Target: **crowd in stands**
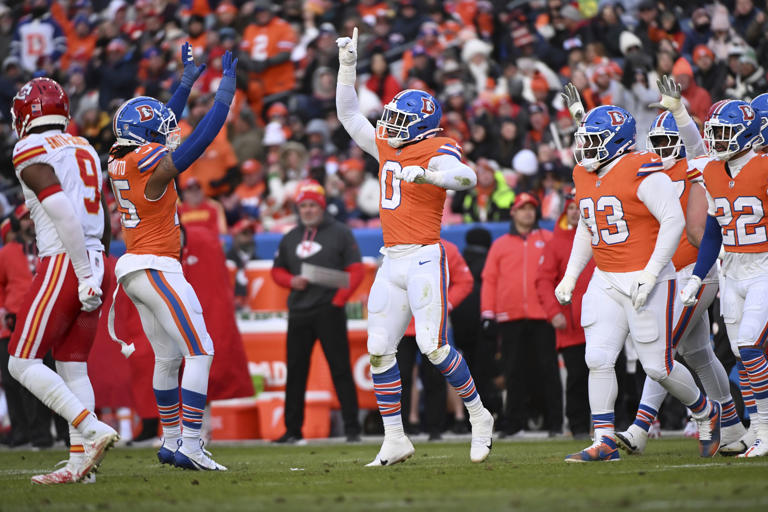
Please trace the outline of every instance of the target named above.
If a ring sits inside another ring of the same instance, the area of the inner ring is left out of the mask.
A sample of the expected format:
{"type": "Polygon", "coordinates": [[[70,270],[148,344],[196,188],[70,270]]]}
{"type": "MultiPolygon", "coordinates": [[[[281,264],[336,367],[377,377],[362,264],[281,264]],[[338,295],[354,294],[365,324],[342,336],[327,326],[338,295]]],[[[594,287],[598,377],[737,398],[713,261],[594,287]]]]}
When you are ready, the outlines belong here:
{"type": "Polygon", "coordinates": [[[21,199],[9,157],[15,140],[10,124],[9,104],[19,86],[33,76],[48,76],[61,82],[70,96],[73,117],[68,131],[85,136],[102,156],[104,170],[113,139],[111,120],[117,106],[126,99],[144,93],[167,101],[180,79],[179,43],[189,41],[208,69],[197,83],[180,125],[185,137],[209,108],[220,74],[220,57],[228,48],[239,53],[238,93],[225,129],[195,165],[182,175],[180,183],[188,220],[199,219],[223,235],[245,219],[255,231],[285,231],[297,222],[292,200],[298,182],[309,177],[326,185],[329,211],[352,227],[378,226],[377,163],[354,146],[335,116],[335,83],[338,64],[336,38],[360,27],[359,97],[361,110],[375,123],[384,105],[402,88],[426,89],[442,101],[444,134],[456,139],[479,178],[477,189],[447,199],[445,223],[507,219],[516,194],[529,191],[540,199],[543,218],[557,219],[570,181],[572,135],[576,127],[558,94],[569,80],[577,86],[588,108],[612,102],[631,111],[638,121],[638,147],[643,149],[649,124],[658,111],[647,106],[659,98],[655,79],[669,73],[683,86],[683,95],[694,118],[701,123],[712,102],[724,98],[747,99],[768,89],[765,71],[768,61],[766,5],[744,0],[717,3],[640,0],[523,1],[455,0],[248,0],[26,0],[0,4],[0,55],[5,55],[0,72],[0,170],[0,216],[6,216],[21,199]]]}

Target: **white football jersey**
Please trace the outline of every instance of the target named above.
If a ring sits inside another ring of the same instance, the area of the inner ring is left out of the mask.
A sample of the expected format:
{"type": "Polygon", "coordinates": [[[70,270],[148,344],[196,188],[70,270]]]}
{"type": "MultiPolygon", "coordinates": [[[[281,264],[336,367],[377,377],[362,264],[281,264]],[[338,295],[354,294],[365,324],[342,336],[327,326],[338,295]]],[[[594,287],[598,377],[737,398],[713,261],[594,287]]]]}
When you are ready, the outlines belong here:
{"type": "Polygon", "coordinates": [[[13,153],[13,161],[17,177],[21,184],[26,204],[30,211],[31,217],[35,224],[36,238],[39,256],[43,257],[65,252],[65,248],[60,239],[54,225],[41,205],[36,195],[21,179],[21,172],[27,167],[33,164],[46,164],[52,167],[61,185],[63,191],[70,200],[83,228],[86,250],[103,250],[101,239],[104,227],[104,214],[101,202],[101,193],[103,180],[98,155],[92,146],[83,138],[70,135],[57,130],[51,130],[37,134],[31,134],[16,143],[13,153]]]}

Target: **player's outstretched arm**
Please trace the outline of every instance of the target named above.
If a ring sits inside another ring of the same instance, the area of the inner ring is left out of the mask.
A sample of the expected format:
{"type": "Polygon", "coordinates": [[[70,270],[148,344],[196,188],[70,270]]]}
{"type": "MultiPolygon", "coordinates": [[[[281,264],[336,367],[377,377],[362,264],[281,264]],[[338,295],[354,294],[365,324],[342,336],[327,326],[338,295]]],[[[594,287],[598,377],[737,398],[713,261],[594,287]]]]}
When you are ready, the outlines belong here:
{"type": "Polygon", "coordinates": [[[20,176],[25,185],[33,191],[45,212],[50,219],[71,261],[79,283],[80,300],[84,311],[94,311],[101,303],[101,294],[100,284],[92,277],[93,273],[85,244],[85,237],[81,223],[70,200],[63,191],[60,183],[52,167],[46,164],[38,163],[27,166],[21,171],[20,176]]]}
{"type": "Polygon", "coordinates": [[[395,171],[394,177],[409,182],[418,184],[427,183],[447,189],[460,191],[470,189],[476,185],[476,174],[471,168],[452,155],[439,155],[431,158],[427,170],[419,166],[407,166],[395,171]]]}
{"type": "Polygon", "coordinates": [[[579,92],[573,83],[569,82],[564,88],[563,92],[560,93],[561,98],[567,107],[571,116],[575,121],[580,123],[585,113],[585,109],[580,99],[579,92]]]}
{"type": "Polygon", "coordinates": [[[205,63],[199,66],[195,66],[193,55],[193,48],[187,41],[182,45],[181,52],[181,58],[184,70],[180,83],[167,105],[171,111],[173,111],[177,120],[181,119],[181,116],[186,105],[191,89],[195,82],[207,67],[205,63]]]}
{"type": "Polygon", "coordinates": [[[336,101],[337,117],[355,143],[365,151],[378,160],[379,156],[375,141],[376,133],[374,128],[365,116],[360,113],[355,88],[357,56],[358,29],[355,27],[351,38],[347,37],[338,38],[336,42],[339,49],[339,59],[340,65],[337,80],[336,101]]]}
{"type": "Polygon", "coordinates": [[[666,75],[657,80],[657,85],[661,94],[661,98],[659,102],[649,104],[649,108],[656,108],[671,111],[679,130],[681,138],[686,149],[686,158],[690,160],[706,153],[702,137],[696,125],[688,112],[682,102],[681,95],[681,87],[670,75],[666,75]]]}
{"type": "Polygon", "coordinates": [[[206,149],[210,145],[221,129],[225,122],[235,93],[235,79],[237,59],[232,56],[231,52],[227,51],[222,58],[223,76],[216,94],[213,106],[196,127],[192,133],[172,154],[164,156],[147,182],[144,196],[151,200],[157,200],[162,196],[168,184],[180,173],[186,170],[206,149]]]}

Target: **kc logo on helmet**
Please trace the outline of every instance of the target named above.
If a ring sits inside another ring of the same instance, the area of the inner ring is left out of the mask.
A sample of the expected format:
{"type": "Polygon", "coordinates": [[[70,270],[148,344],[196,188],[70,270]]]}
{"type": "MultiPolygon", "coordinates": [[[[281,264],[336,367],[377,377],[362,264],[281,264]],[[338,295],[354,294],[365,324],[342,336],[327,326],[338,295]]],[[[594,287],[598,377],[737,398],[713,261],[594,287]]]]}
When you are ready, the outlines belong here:
{"type": "Polygon", "coordinates": [[[140,116],[140,121],[143,122],[151,120],[154,116],[154,112],[152,108],[148,105],[139,105],[135,107],[140,116]]]}
{"type": "Polygon", "coordinates": [[[423,114],[430,115],[434,113],[435,111],[435,106],[433,102],[428,98],[426,98],[422,97],[422,106],[421,113],[423,114]]]}
{"type": "Polygon", "coordinates": [[[626,117],[622,112],[614,110],[608,110],[607,113],[610,117],[612,126],[618,126],[624,124],[626,117]]]}

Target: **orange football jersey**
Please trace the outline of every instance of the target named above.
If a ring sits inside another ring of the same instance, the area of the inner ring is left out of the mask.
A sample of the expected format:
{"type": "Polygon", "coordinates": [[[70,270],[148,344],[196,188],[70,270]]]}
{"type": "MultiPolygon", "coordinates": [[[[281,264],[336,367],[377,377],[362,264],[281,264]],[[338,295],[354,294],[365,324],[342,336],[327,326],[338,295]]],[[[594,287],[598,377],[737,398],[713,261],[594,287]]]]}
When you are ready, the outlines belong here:
{"type": "Polygon", "coordinates": [[[725,251],[737,253],[751,253],[768,252],[768,219],[765,214],[768,210],[768,198],[765,193],[768,188],[768,154],[756,154],[742,169],[735,178],[731,178],[726,170],[725,162],[713,160],[706,165],[703,172],[706,188],[714,202],[716,218],[722,229],[722,240],[725,251]]]}
{"type": "MultiPolygon", "coordinates": [[[[297,41],[296,33],[289,23],[277,17],[273,17],[269,23],[263,26],[252,24],[246,27],[240,47],[253,60],[262,61],[282,53],[292,51],[297,41]]],[[[294,64],[290,59],[285,62],[271,67],[253,75],[261,80],[263,87],[263,95],[268,95],[291,90],[295,86],[294,64]]]]}
{"type": "Polygon", "coordinates": [[[156,143],[151,143],[140,147],[121,158],[110,160],[108,167],[109,175],[113,191],[121,216],[122,229],[127,253],[165,256],[179,259],[181,250],[180,231],[177,213],[177,203],[178,197],[174,181],[170,183],[162,197],[154,201],[146,198],[144,192],[148,180],[162,159],[168,152],[164,146],[156,143]]]}
{"type": "Polygon", "coordinates": [[[395,149],[390,146],[386,140],[376,139],[380,162],[379,179],[381,185],[379,210],[385,247],[401,244],[417,244],[426,245],[439,243],[443,208],[446,196],[445,189],[429,184],[416,184],[394,179],[394,172],[404,167],[415,165],[426,169],[431,158],[443,154],[454,156],[461,161],[461,149],[453,139],[442,137],[433,137],[395,149]]]}
{"type": "Polygon", "coordinates": [[[580,164],[574,168],[573,177],[576,189],[576,196],[582,215],[592,234],[593,255],[598,269],[607,272],[630,272],[644,269],[654,250],[660,224],[636,194],[640,184],[647,175],[653,172],[663,171],[663,166],[659,157],[649,152],[631,152],[621,157],[610,171],[601,178],[595,173],[586,171],[580,164]]]}
{"type": "MultiPolygon", "coordinates": [[[[694,167],[689,167],[687,159],[681,159],[672,166],[667,172],[675,187],[679,195],[682,209],[685,215],[687,211],[687,207],[692,181],[693,180],[701,177],[701,172],[694,167]]],[[[676,272],[697,261],[698,249],[689,242],[684,229],[678,247],[672,259],[676,272]]]]}

